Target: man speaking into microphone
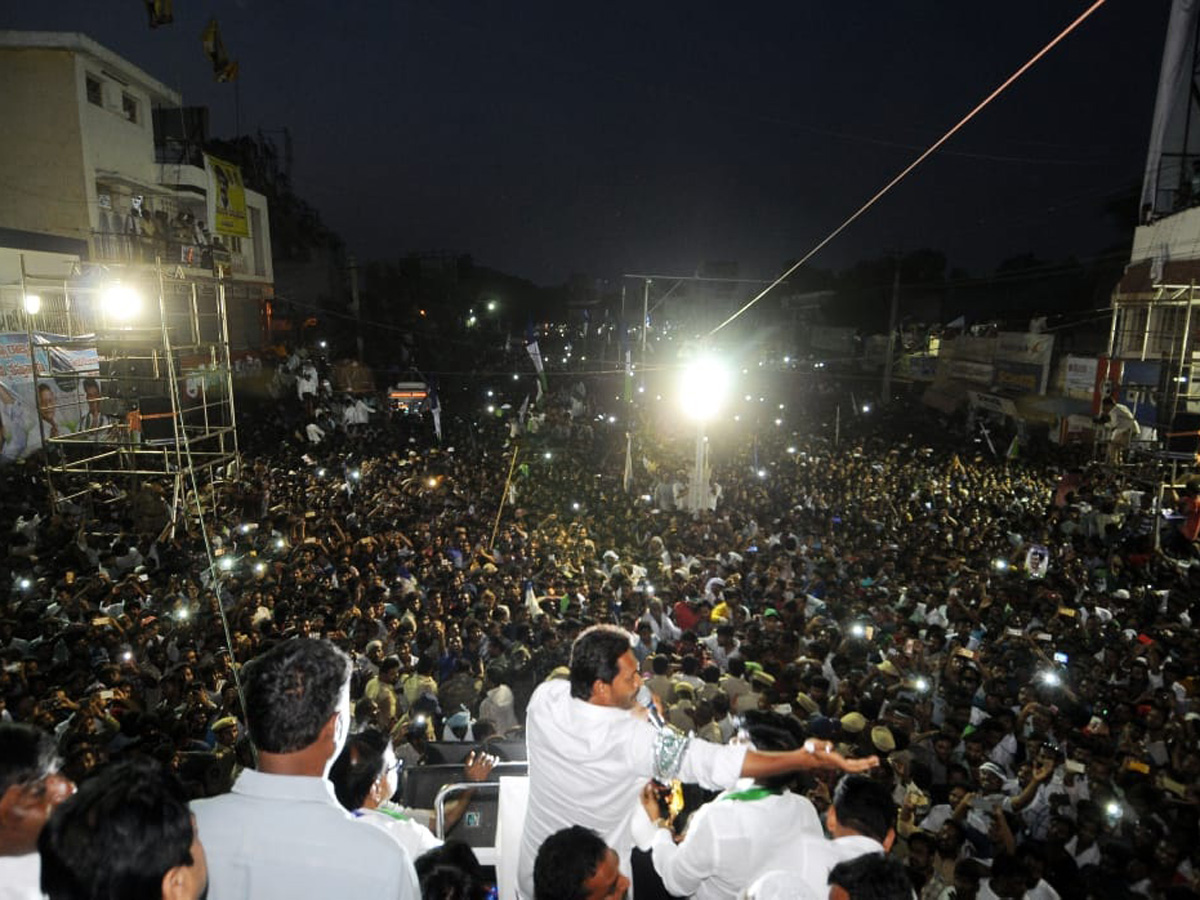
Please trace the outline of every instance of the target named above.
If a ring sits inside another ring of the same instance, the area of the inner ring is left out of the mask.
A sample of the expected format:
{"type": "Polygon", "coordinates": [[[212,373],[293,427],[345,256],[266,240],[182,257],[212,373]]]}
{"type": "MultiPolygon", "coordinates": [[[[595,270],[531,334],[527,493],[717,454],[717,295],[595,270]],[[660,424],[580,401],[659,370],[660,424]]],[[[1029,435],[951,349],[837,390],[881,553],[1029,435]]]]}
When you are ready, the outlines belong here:
{"type": "Polygon", "coordinates": [[[830,769],[853,773],[866,771],[878,763],[876,758],[848,759],[834,752],[828,741],[807,741],[803,748],[785,752],[759,752],[742,745],[715,745],[654,725],[648,709],[637,701],[641,680],[628,632],[614,626],[596,625],[579,634],[572,647],[569,682],[551,681],[536,688],[526,712],[530,779],[529,800],[522,840],[518,878],[520,894],[526,900],[533,899],[533,863],[543,841],[558,830],[578,824],[596,831],[617,854],[621,873],[630,876],[631,824],[644,783],[651,777],[668,784],[673,778],[717,791],[731,787],[739,777],[761,778],[801,769],[830,769]]]}

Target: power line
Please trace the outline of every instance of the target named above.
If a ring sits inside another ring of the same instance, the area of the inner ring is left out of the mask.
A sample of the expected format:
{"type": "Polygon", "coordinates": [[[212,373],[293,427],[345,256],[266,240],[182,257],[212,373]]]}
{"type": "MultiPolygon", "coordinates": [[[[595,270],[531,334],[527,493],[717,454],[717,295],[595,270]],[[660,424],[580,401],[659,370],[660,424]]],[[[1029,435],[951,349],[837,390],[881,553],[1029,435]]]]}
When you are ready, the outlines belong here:
{"type": "Polygon", "coordinates": [[[933,144],[928,148],[857,210],[766,288],[740,308],[710,332],[711,337],[743,314],[840,234],[967,124],[980,112],[1104,4],[1107,0],[1096,0],[1093,4],[1011,75],[998,87],[933,144]]]}

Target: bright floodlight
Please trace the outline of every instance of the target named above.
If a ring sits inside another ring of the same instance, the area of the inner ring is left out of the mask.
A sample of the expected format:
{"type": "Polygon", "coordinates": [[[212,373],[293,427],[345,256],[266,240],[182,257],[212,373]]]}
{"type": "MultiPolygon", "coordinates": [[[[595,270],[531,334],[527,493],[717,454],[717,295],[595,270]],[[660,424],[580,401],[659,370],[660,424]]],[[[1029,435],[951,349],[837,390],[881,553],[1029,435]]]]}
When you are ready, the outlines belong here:
{"type": "Polygon", "coordinates": [[[690,363],[683,371],[679,385],[681,406],[684,414],[688,417],[701,422],[711,419],[723,404],[731,386],[731,376],[728,368],[714,357],[704,356],[690,363]]]}
{"type": "Polygon", "coordinates": [[[487,311],[492,312],[496,310],[498,305],[495,300],[490,300],[487,304],[487,311]]]}
{"type": "Polygon", "coordinates": [[[33,294],[28,294],[24,296],[24,308],[27,314],[31,315],[35,315],[40,311],[41,305],[41,300],[40,296],[33,294]]]}
{"type": "Polygon", "coordinates": [[[102,298],[103,306],[107,314],[118,320],[128,320],[137,315],[141,307],[141,299],[138,293],[130,286],[116,283],[109,286],[105,291],[102,298]]]}

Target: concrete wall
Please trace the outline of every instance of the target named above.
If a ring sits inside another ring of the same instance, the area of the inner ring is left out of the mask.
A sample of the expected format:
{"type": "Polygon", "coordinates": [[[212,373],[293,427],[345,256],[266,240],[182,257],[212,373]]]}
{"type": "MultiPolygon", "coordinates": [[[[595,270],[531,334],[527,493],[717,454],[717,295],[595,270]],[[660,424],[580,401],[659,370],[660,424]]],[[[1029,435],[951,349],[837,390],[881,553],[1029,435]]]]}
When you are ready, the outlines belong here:
{"type": "Polygon", "coordinates": [[[1136,228],[1130,259],[1132,263],[1161,256],[1172,261],[1200,258],[1200,206],[1183,210],[1158,220],[1154,223],[1136,228]]]}
{"type": "MultiPolygon", "coordinates": [[[[118,172],[132,180],[153,185],[158,179],[159,167],[155,162],[151,101],[149,94],[134,83],[121,84],[119,72],[114,73],[97,60],[81,55],[76,56],[75,88],[83,129],[84,166],[92,182],[90,189],[95,190],[94,175],[96,171],[118,172]],[[87,100],[87,78],[92,78],[100,83],[102,107],[87,100]],[[131,121],[123,105],[126,98],[132,102],[136,121],[131,121]]],[[[93,211],[93,227],[98,222],[93,211]]]]}
{"type": "Polygon", "coordinates": [[[4,123],[5,138],[0,142],[0,228],[86,240],[90,229],[89,179],[85,171],[83,143],[78,105],[77,70],[72,52],[50,49],[7,49],[0,56],[0,122],[4,123]]]}

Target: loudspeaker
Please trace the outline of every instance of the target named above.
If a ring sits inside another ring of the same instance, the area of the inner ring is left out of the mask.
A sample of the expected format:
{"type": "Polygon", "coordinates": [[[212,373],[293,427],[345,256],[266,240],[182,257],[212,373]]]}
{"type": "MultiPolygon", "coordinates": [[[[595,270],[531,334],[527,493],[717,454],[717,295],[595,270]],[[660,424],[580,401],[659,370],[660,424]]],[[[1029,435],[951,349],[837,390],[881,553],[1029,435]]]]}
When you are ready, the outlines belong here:
{"type": "Polygon", "coordinates": [[[114,359],[100,359],[99,364],[99,380],[103,396],[123,400],[135,400],[148,395],[162,395],[165,382],[155,375],[153,359],[141,357],[122,357],[114,359]]]}
{"type": "Polygon", "coordinates": [[[1200,413],[1178,412],[1170,426],[1161,429],[1162,433],[1175,436],[1168,436],[1166,440],[1166,451],[1176,453],[1195,453],[1200,452],[1200,413]]]}
{"type": "MultiPolygon", "coordinates": [[[[163,350],[163,336],[162,329],[158,327],[144,327],[103,330],[98,330],[95,335],[97,352],[102,356],[116,356],[128,353],[142,354],[151,349],[163,350]]],[[[168,326],[168,339],[173,345],[177,343],[178,330],[173,326],[168,326]]]]}

